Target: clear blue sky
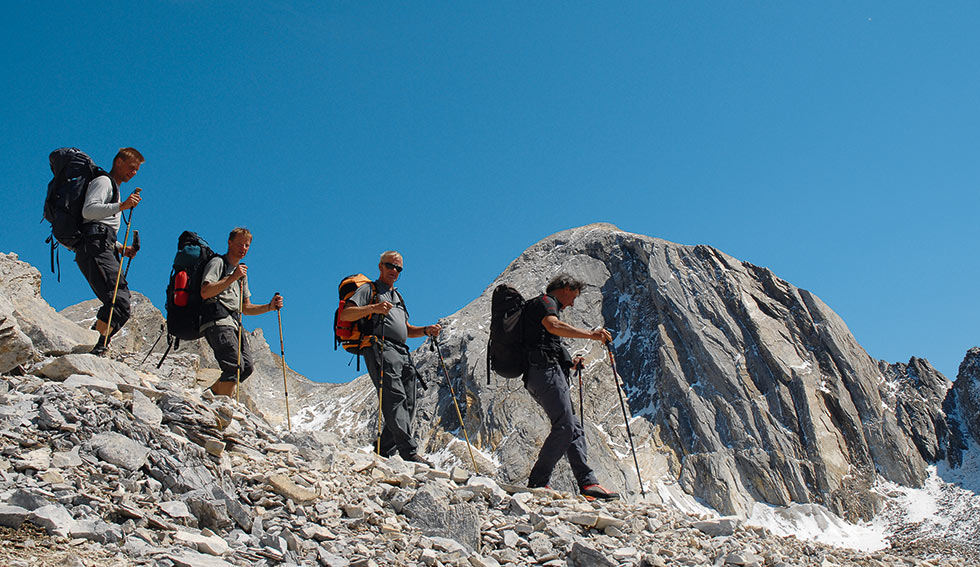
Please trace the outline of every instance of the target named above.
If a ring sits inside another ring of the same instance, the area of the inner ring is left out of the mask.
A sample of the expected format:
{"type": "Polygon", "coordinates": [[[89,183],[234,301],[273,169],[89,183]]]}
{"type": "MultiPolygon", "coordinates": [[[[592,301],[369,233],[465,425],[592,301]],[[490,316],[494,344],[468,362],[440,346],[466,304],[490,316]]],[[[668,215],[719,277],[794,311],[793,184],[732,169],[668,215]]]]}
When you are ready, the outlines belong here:
{"type": "MultiPolygon", "coordinates": [[[[315,381],[346,381],[357,375],[347,356],[332,350],[332,319],[338,279],[359,270],[375,277],[378,253],[390,247],[403,251],[406,267],[400,283],[415,324],[431,323],[472,301],[525,247],[558,230],[598,221],[683,244],[709,244],[818,294],[841,315],[872,356],[895,362],[923,356],[952,378],[966,350],[980,341],[977,319],[980,92],[980,4],[973,2],[795,2],[485,3],[173,1],[10,3],[1,24],[0,152],[5,165],[0,251],[12,251],[45,271],[43,294],[57,309],[92,297],[69,255],[62,254],[62,283],[47,274],[46,225],[38,223],[48,178],[47,153],[58,146],[79,146],[108,168],[119,146],[137,146],[148,160],[126,190],[145,189],[133,220],[144,246],[130,273],[131,284],[161,307],[178,233],[196,229],[222,251],[229,228],[245,224],[256,234],[247,262],[256,303],[282,291],[287,363],[315,381]]],[[[277,329],[274,314],[246,320],[264,328],[276,351],[277,329]]]]}

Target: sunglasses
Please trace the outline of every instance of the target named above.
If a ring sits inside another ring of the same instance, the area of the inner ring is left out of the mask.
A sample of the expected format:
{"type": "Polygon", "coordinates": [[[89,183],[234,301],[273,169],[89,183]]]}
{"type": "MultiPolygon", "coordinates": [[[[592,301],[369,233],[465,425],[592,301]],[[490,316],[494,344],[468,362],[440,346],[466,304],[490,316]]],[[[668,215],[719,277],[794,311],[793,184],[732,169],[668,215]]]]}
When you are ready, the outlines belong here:
{"type": "Polygon", "coordinates": [[[382,265],[387,268],[395,270],[397,273],[401,273],[403,271],[403,267],[389,262],[383,262],[382,265]]]}

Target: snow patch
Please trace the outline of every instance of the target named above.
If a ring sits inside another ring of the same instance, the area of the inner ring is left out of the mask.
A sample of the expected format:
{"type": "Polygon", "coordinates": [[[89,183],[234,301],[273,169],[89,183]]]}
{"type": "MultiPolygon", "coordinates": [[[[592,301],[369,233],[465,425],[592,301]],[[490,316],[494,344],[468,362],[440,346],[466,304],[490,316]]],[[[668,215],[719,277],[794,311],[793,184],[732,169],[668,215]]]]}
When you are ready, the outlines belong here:
{"type": "Polygon", "coordinates": [[[779,536],[794,536],[801,540],[814,541],[833,546],[868,551],[875,551],[888,547],[886,527],[873,523],[853,524],[845,521],[822,506],[815,504],[795,504],[784,507],[776,507],[756,502],[747,521],[748,525],[762,527],[779,536]]]}

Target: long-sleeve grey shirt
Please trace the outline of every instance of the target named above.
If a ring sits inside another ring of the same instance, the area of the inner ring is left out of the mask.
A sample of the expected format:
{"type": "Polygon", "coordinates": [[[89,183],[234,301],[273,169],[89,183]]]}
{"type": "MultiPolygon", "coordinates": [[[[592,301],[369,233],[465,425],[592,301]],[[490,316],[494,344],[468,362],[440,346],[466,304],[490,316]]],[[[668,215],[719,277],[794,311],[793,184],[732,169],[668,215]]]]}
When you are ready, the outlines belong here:
{"type": "Polygon", "coordinates": [[[119,207],[119,196],[115,201],[111,200],[113,196],[112,183],[108,176],[103,175],[92,180],[88,185],[82,211],[82,215],[85,222],[99,222],[109,227],[117,233],[121,222],[121,213],[119,207]]]}

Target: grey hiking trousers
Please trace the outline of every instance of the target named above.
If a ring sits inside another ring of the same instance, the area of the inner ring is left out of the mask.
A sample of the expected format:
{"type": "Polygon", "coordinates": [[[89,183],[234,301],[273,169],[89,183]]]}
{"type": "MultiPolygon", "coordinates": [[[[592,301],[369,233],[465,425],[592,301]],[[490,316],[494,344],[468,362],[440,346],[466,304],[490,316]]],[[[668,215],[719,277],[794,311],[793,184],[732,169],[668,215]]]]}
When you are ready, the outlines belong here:
{"type": "Polygon", "coordinates": [[[541,447],[538,458],[530,472],[528,482],[528,487],[542,487],[548,485],[555,466],[562,455],[566,456],[579,487],[597,483],[596,475],[587,463],[587,452],[584,431],[573,413],[567,377],[557,364],[542,366],[530,365],[524,376],[525,387],[536,402],[542,407],[551,423],[551,431],[541,447]]]}
{"type": "Polygon", "coordinates": [[[365,362],[370,376],[376,388],[381,387],[381,411],[384,421],[380,444],[380,455],[391,456],[397,451],[403,458],[417,454],[417,443],[413,436],[413,424],[415,416],[418,384],[417,371],[411,360],[408,346],[385,341],[383,349],[377,344],[364,352],[365,362]],[[383,384],[381,384],[381,365],[383,365],[383,384]]]}

